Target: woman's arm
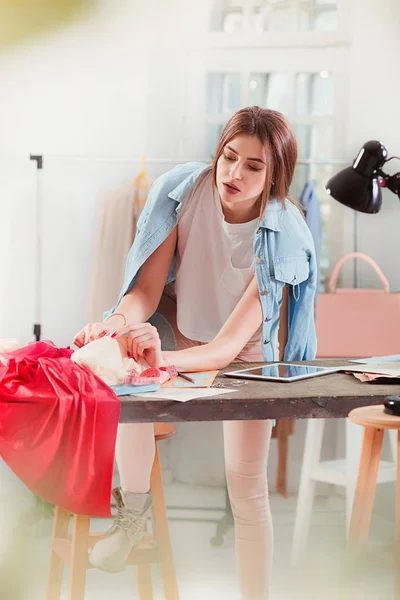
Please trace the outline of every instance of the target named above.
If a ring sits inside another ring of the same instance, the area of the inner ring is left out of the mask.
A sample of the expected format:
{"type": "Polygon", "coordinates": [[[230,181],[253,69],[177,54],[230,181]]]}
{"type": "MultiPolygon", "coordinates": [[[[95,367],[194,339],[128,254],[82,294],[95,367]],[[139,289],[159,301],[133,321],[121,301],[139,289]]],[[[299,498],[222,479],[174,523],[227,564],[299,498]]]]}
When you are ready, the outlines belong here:
{"type": "Polygon", "coordinates": [[[262,322],[262,310],[257,282],[255,275],[241,299],[216,337],[209,343],[204,345],[173,352],[163,352],[163,356],[166,362],[175,365],[178,370],[185,371],[196,371],[218,369],[226,367],[240,352],[256,331],[262,322]]]}
{"type": "MultiPolygon", "coordinates": [[[[177,228],[175,227],[164,242],[157,248],[140,269],[135,282],[132,288],[122,299],[115,311],[124,315],[127,323],[132,324],[144,323],[150,318],[157,309],[167,278],[169,269],[175,252],[177,240],[177,228]]],[[[107,320],[117,319],[119,316],[111,317],[107,320]]]]}
{"type": "Polygon", "coordinates": [[[164,242],[157,248],[140,269],[132,289],[124,296],[112,315],[104,323],[89,323],[75,335],[73,343],[80,347],[112,331],[119,331],[125,324],[134,325],[146,322],[155,311],[159,303],[176,247],[177,239],[177,228],[175,227],[164,242]]]}

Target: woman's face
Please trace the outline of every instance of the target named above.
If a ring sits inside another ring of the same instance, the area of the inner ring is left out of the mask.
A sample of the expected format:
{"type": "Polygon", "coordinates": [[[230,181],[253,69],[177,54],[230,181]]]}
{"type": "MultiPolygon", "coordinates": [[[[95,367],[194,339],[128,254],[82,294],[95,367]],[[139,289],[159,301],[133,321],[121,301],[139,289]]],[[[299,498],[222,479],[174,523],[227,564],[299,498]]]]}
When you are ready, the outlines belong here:
{"type": "Polygon", "coordinates": [[[218,190],[223,204],[226,204],[234,208],[238,203],[246,201],[257,200],[264,190],[267,169],[266,164],[266,148],[256,136],[241,134],[231,139],[226,145],[222,153],[217,162],[216,181],[218,190]]]}

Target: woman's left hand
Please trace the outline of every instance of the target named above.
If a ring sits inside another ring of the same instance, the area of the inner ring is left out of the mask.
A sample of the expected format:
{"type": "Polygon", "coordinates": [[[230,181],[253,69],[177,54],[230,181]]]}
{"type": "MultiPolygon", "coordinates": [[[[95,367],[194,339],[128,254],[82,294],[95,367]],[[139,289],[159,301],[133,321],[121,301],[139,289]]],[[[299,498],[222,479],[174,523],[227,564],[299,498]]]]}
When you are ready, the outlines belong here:
{"type": "Polygon", "coordinates": [[[161,349],[161,341],[157,329],[149,323],[143,323],[135,325],[129,325],[116,331],[111,337],[116,338],[126,334],[127,345],[127,351],[132,358],[136,359],[142,356],[150,366],[158,368],[163,365],[163,359],[161,349]]]}

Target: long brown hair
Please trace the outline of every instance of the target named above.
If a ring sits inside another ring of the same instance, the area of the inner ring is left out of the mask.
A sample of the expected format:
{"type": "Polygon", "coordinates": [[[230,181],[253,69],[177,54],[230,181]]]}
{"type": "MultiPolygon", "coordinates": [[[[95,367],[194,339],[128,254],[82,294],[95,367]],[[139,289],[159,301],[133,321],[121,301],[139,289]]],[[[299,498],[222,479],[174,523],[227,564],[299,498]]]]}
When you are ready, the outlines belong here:
{"type": "Polygon", "coordinates": [[[267,149],[267,168],[265,186],[262,193],[260,215],[263,214],[269,198],[277,198],[285,207],[285,199],[289,197],[289,189],[292,181],[297,158],[297,142],[293,131],[286,119],[281,113],[273,110],[253,106],[244,108],[236,112],[228,121],[221,134],[212,165],[212,178],[214,189],[216,185],[217,163],[226,145],[237,135],[244,134],[256,136],[267,149]]]}

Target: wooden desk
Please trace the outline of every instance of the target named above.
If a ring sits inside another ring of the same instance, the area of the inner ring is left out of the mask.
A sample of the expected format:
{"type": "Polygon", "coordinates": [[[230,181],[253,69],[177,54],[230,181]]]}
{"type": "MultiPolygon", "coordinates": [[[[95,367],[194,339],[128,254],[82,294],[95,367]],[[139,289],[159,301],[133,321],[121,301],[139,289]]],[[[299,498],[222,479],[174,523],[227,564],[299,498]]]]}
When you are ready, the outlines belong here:
{"type": "MultiPolygon", "coordinates": [[[[292,383],[264,382],[224,377],[223,372],[257,365],[258,363],[246,364],[236,363],[221,371],[214,384],[219,387],[232,387],[238,391],[208,398],[195,399],[185,403],[174,401],[140,398],[129,396],[121,397],[121,411],[120,422],[174,422],[199,421],[248,420],[294,418],[345,418],[353,408],[367,405],[382,404],[386,396],[400,393],[400,385],[384,385],[361,383],[354,376],[338,373],[292,383]]],[[[317,360],[301,364],[336,366],[341,365],[346,361],[324,360],[317,360]]]]}

